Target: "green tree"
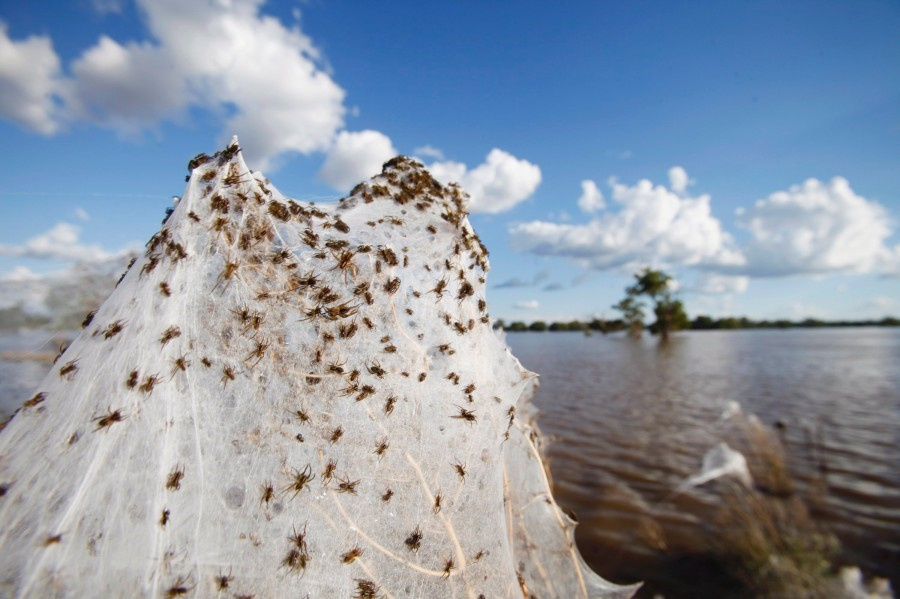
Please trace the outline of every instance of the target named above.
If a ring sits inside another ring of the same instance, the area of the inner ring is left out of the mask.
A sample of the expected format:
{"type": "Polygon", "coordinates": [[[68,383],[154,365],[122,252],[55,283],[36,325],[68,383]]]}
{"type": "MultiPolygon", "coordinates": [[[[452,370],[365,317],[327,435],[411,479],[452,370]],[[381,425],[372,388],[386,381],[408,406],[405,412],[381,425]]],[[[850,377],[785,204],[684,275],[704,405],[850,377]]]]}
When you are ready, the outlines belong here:
{"type": "Polygon", "coordinates": [[[626,288],[626,297],[613,308],[622,312],[624,319],[629,325],[629,333],[632,337],[639,338],[643,328],[643,304],[637,299],[641,296],[648,296],[654,303],[654,314],[657,320],[649,327],[652,333],[660,335],[661,340],[667,340],[670,332],[687,328],[690,324],[681,301],[673,297],[670,289],[672,277],[664,272],[647,267],[635,274],[635,283],[626,288]]]}
{"type": "Polygon", "coordinates": [[[669,295],[665,294],[658,299],[654,309],[654,313],[656,317],[656,322],[652,325],[651,330],[660,335],[661,340],[667,340],[670,332],[684,329],[689,327],[690,322],[685,312],[681,301],[673,298],[669,295]]]}
{"type": "Polygon", "coordinates": [[[668,295],[669,291],[669,286],[673,278],[662,271],[653,270],[647,267],[640,272],[634,275],[636,280],[635,284],[625,290],[627,293],[634,296],[645,295],[649,296],[652,300],[656,301],[658,297],[668,295]]]}
{"type": "Polygon", "coordinates": [[[622,312],[624,320],[629,332],[629,336],[636,339],[641,337],[644,327],[643,319],[644,315],[643,305],[629,289],[628,295],[612,308],[622,312]]]}

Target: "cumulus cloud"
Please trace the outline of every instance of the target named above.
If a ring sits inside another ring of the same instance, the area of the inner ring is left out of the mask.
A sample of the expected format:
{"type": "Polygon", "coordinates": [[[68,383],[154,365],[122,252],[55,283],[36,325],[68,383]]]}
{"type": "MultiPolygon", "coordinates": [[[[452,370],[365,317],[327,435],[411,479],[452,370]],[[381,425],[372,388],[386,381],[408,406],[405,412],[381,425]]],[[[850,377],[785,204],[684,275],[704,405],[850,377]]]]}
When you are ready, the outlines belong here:
{"type": "Polygon", "coordinates": [[[772,194],[768,198],[759,200],[751,208],[738,210],[737,224],[748,231],[752,237],[744,251],[748,260],[747,273],[759,276],[848,272],[868,272],[874,270],[889,270],[893,261],[892,252],[885,245],[885,241],[891,234],[887,213],[883,207],[854,193],[846,179],[836,176],[828,184],[814,179],[772,194]]]}
{"type": "Polygon", "coordinates": [[[682,193],[687,189],[688,185],[694,183],[689,178],[685,169],[680,166],[676,166],[669,169],[668,174],[671,189],[677,193],[682,193]]]}
{"type": "Polygon", "coordinates": [[[654,185],[648,180],[642,180],[632,187],[610,180],[612,198],[618,210],[604,210],[586,224],[561,224],[543,221],[535,221],[514,225],[510,230],[513,247],[518,250],[544,255],[565,256],[586,268],[599,270],[660,262],[671,266],[686,265],[740,265],[743,260],[732,239],[723,229],[720,222],[712,215],[709,196],[683,197],[661,185],[654,185]]]}
{"type": "Polygon", "coordinates": [[[102,36],[96,45],[84,52],[71,66],[73,77],[66,98],[70,117],[88,120],[115,128],[131,136],[162,119],[176,117],[186,109],[190,101],[187,80],[173,63],[173,59],[158,46],[147,43],[122,45],[107,36],[102,36]]]}
{"type": "Polygon", "coordinates": [[[520,301],[515,304],[516,309],[529,310],[533,310],[538,309],[540,305],[538,300],[523,300],[525,301],[520,301]]]}
{"type": "Polygon", "coordinates": [[[88,221],[90,217],[86,210],[80,207],[76,207],[74,210],[74,215],[80,220],[84,222],[88,221]]]}
{"type": "Polygon", "coordinates": [[[534,193],[541,181],[541,172],[539,167],[523,159],[519,159],[503,150],[493,148],[483,163],[471,170],[463,163],[448,161],[439,161],[430,165],[429,169],[434,177],[443,183],[458,182],[471,195],[470,213],[499,213],[510,209],[528,198],[534,193]]]}
{"type": "Polygon", "coordinates": [[[8,36],[6,24],[0,21],[0,117],[8,119],[23,127],[45,135],[54,134],[58,129],[58,95],[60,91],[60,62],[53,48],[51,38],[44,36],[33,36],[21,41],[14,41],[8,36]]]}
{"type": "MultiPolygon", "coordinates": [[[[64,121],[53,100],[62,101],[67,120],[87,120],[129,134],[157,126],[162,120],[182,118],[193,106],[213,111],[225,118],[221,142],[238,133],[248,160],[257,168],[267,168],[273,158],[290,152],[309,153],[328,150],[345,117],[344,90],[327,74],[316,46],[298,27],[286,27],[277,19],[259,12],[263,0],[199,1],[165,0],[136,0],[152,41],[121,43],[104,35],[71,64],[71,78],[58,82],[59,62],[48,37],[33,37],[18,43],[11,42],[2,28],[0,40],[0,115],[47,135],[56,131],[64,121]]],[[[119,3],[103,1],[94,6],[111,7],[119,3]]]]}
{"type": "Polygon", "coordinates": [[[603,195],[595,182],[591,180],[585,180],[581,182],[582,193],[577,202],[579,207],[583,212],[592,213],[601,210],[605,207],[605,203],[603,195]]]}
{"type": "Polygon", "coordinates": [[[69,223],[62,222],[56,224],[48,230],[30,239],[23,244],[17,245],[0,244],[0,255],[4,256],[19,257],[64,261],[68,262],[105,260],[116,255],[105,251],[98,245],[85,245],[80,242],[80,227],[69,223]]]}
{"type": "Polygon", "coordinates": [[[358,132],[342,131],[337,137],[334,144],[328,153],[325,162],[319,172],[319,178],[341,192],[346,191],[361,181],[379,173],[384,162],[395,156],[397,152],[387,136],[371,129],[358,132]]]}
{"type": "MultiPolygon", "coordinates": [[[[586,269],[633,268],[650,263],[670,267],[688,266],[702,271],[695,290],[700,293],[741,293],[747,289],[749,277],[874,272],[887,276],[900,275],[900,246],[889,248],[885,243],[892,233],[888,214],[882,206],[855,193],[845,178],[837,177],[826,183],[813,179],[757,201],[751,208],[737,210],[737,225],[748,231],[750,240],[740,247],[712,213],[709,195],[689,196],[685,189],[693,183],[681,166],[669,170],[669,188],[643,180],[630,187],[610,178],[612,206],[595,211],[587,223],[573,224],[537,220],[515,225],[509,229],[514,250],[565,257],[586,269]]],[[[591,189],[583,183],[583,194],[578,204],[592,205],[583,200],[591,189]]]]}

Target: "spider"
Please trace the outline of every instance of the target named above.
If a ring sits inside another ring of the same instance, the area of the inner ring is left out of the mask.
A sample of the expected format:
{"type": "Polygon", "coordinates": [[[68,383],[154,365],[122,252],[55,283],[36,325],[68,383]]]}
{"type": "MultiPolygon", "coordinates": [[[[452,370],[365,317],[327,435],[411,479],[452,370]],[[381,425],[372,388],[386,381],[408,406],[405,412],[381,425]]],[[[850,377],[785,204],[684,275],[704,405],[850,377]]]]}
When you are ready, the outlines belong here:
{"type": "Polygon", "coordinates": [[[97,426],[96,430],[106,429],[108,430],[114,423],[121,422],[127,417],[118,409],[114,411],[109,408],[107,414],[93,419],[94,422],[97,422],[97,426]]]}

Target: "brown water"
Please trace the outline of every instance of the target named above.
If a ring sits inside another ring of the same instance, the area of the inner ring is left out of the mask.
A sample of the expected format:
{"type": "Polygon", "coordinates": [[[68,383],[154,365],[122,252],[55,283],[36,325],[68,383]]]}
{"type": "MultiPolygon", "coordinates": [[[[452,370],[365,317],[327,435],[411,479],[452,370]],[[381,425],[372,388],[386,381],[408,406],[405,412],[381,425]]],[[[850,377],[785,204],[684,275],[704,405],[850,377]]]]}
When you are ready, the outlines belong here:
{"type": "Polygon", "coordinates": [[[662,347],[654,337],[636,341],[620,337],[566,333],[509,333],[507,342],[525,367],[541,374],[541,389],[536,400],[558,501],[580,519],[575,537],[584,556],[596,571],[615,582],[646,581],[645,597],[661,591],[667,596],[699,596],[695,582],[701,576],[717,577],[716,564],[705,561],[718,497],[704,488],[673,495],[674,488],[699,469],[704,453],[731,434],[733,418],[722,417],[730,402],[739,402],[744,420],[752,414],[767,424],[779,423],[790,467],[816,518],[840,538],[843,548],[841,561],[860,565],[865,573],[891,577],[894,589],[900,588],[900,329],[859,328],[806,330],[689,332],[677,335],[662,347]]]}

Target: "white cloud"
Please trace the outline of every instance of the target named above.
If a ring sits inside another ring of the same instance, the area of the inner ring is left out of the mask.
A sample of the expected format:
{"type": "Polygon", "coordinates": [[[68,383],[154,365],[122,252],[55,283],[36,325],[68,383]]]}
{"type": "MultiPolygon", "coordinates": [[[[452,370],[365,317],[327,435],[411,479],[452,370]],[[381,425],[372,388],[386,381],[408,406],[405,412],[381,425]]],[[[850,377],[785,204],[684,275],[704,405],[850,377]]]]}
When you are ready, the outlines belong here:
{"type": "Polygon", "coordinates": [[[433,158],[437,160],[444,160],[445,156],[441,150],[430,145],[426,145],[424,146],[415,148],[413,151],[416,156],[419,156],[433,158]]]}
{"type": "Polygon", "coordinates": [[[533,310],[538,309],[540,305],[538,300],[527,300],[523,301],[520,301],[515,304],[516,309],[529,310],[533,310]]]}
{"type": "Polygon", "coordinates": [[[327,150],[343,125],[345,92],[328,74],[312,41],[297,27],[286,27],[277,19],[260,13],[262,0],[197,1],[167,0],[136,0],[152,41],[120,43],[105,35],[71,64],[71,78],[58,82],[59,61],[47,37],[33,37],[21,43],[11,43],[3,28],[0,38],[0,114],[46,135],[55,132],[64,120],[54,108],[53,93],[63,100],[67,120],[88,120],[130,135],[158,125],[161,121],[183,118],[194,106],[220,114],[224,120],[221,143],[238,133],[247,159],[256,168],[267,168],[273,159],[290,152],[309,153],[327,150]]]}
{"type": "Polygon", "coordinates": [[[320,179],[342,192],[348,190],[358,183],[381,172],[382,164],[397,154],[389,138],[380,132],[368,130],[357,132],[343,131],[338,135],[319,172],[320,179]]]}
{"type": "Polygon", "coordinates": [[[749,283],[749,277],[745,276],[735,276],[721,275],[713,273],[702,273],[694,289],[695,292],[706,294],[719,294],[742,293],[748,289],[749,283]]]}
{"type": "Polygon", "coordinates": [[[578,200],[578,205],[583,212],[590,213],[596,212],[603,209],[605,206],[604,198],[602,193],[593,180],[585,180],[581,181],[582,193],[578,200]]]}
{"type": "Polygon", "coordinates": [[[647,179],[629,187],[612,179],[610,183],[614,202],[619,206],[617,211],[606,210],[585,224],[560,224],[542,221],[534,221],[513,226],[510,231],[513,248],[538,254],[566,256],[585,268],[601,269],[663,262],[668,265],[683,265],[712,266],[741,264],[742,256],[734,248],[734,242],[711,212],[709,196],[682,197],[661,185],[655,186],[647,179]]]}
{"type": "Polygon", "coordinates": [[[676,166],[669,169],[668,176],[670,183],[670,188],[677,193],[682,193],[687,189],[688,185],[694,183],[689,178],[684,168],[680,166],[676,166]]]}
{"type": "Polygon", "coordinates": [[[122,45],[107,36],[102,36],[96,45],[84,52],[71,66],[74,78],[70,83],[66,97],[70,118],[84,119],[115,128],[124,133],[133,135],[163,119],[175,118],[185,110],[190,102],[187,80],[174,64],[172,58],[158,46],[147,43],[122,45]]]}
{"type": "Polygon", "coordinates": [[[76,207],[74,210],[74,214],[80,221],[87,222],[89,219],[89,214],[84,209],[80,207],[76,207]]]}
{"type": "Polygon", "coordinates": [[[53,134],[58,130],[57,95],[60,90],[60,62],[53,48],[51,38],[44,36],[32,36],[22,41],[14,41],[7,35],[7,25],[0,20],[0,116],[15,122],[21,126],[45,135],[53,134]]]}
{"type": "Polygon", "coordinates": [[[440,161],[430,165],[429,169],[434,177],[443,183],[458,182],[471,197],[470,211],[474,213],[499,213],[510,209],[528,198],[534,193],[541,181],[540,167],[494,147],[482,164],[471,170],[463,163],[448,161],[440,161]]]}
{"type": "Polygon", "coordinates": [[[848,272],[863,272],[889,268],[894,259],[884,243],[891,233],[887,213],[883,207],[854,193],[846,179],[837,176],[827,184],[814,179],[772,194],[766,199],[758,200],[752,208],[738,211],[738,224],[749,232],[753,238],[744,249],[749,262],[746,270],[751,274],[761,276],[848,272]]]}
{"type": "Polygon", "coordinates": [[[79,242],[80,228],[69,223],[60,222],[48,230],[19,245],[0,244],[0,255],[6,256],[56,260],[69,262],[84,261],[100,261],[111,257],[115,255],[105,251],[98,245],[85,245],[79,242]]]}
{"type": "Polygon", "coordinates": [[[826,183],[813,179],[757,201],[752,208],[737,210],[737,224],[749,232],[750,241],[739,247],[712,214],[709,195],[691,197],[682,191],[692,183],[682,168],[670,168],[670,189],[643,179],[631,187],[610,178],[613,206],[596,212],[588,222],[580,224],[534,221],[514,225],[510,230],[512,246],[519,251],[567,257],[583,268],[597,270],[624,267],[630,269],[643,265],[692,266],[704,272],[695,290],[701,293],[740,293],[746,290],[750,277],[876,272],[886,276],[900,276],[900,246],[890,248],[885,243],[892,233],[889,216],[882,206],[854,193],[846,179],[837,177],[826,183]]]}

